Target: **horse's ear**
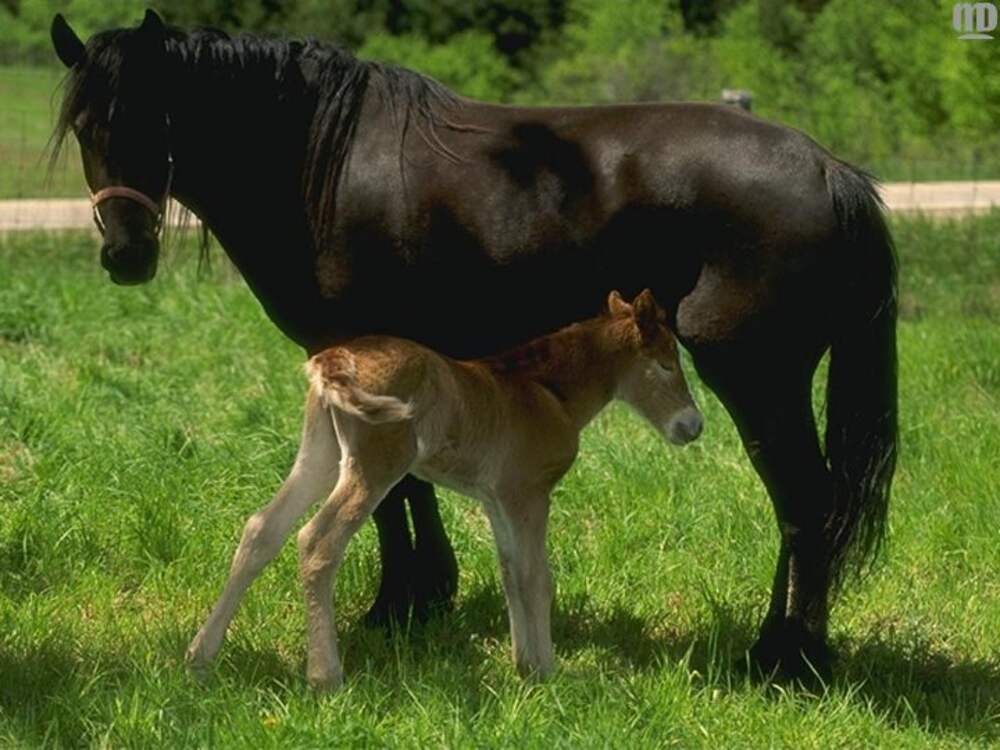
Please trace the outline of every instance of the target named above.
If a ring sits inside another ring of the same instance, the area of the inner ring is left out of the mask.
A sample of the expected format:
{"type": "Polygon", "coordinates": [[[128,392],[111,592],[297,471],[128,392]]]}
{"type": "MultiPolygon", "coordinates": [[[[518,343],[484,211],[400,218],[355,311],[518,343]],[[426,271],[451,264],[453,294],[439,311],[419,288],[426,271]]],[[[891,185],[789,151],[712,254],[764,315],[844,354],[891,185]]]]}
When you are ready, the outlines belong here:
{"type": "Polygon", "coordinates": [[[610,313],[613,317],[622,317],[630,315],[632,311],[632,307],[624,300],[618,291],[614,290],[608,295],[607,306],[610,313]]]}
{"type": "Polygon", "coordinates": [[[636,324],[645,342],[652,339],[656,334],[658,326],[662,323],[663,313],[649,289],[644,289],[635,299],[632,304],[632,308],[636,324]]]}
{"type": "Polygon", "coordinates": [[[50,34],[57,55],[66,67],[70,68],[83,62],[86,58],[85,47],[83,43],[64,18],[62,14],[57,13],[54,17],[51,25],[50,34]]]}
{"type": "Polygon", "coordinates": [[[165,29],[165,25],[159,15],[153,9],[147,9],[142,23],[139,30],[159,36],[162,36],[165,29]]]}

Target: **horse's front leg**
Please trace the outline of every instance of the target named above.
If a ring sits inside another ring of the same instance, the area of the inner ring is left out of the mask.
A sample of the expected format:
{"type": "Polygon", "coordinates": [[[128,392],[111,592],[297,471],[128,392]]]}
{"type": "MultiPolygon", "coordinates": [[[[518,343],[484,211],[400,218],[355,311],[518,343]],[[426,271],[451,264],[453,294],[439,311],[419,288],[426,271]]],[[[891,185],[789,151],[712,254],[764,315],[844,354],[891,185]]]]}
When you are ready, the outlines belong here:
{"type": "Polygon", "coordinates": [[[412,612],[416,620],[425,620],[432,612],[449,609],[457,590],[458,570],[456,560],[438,511],[438,502],[431,484],[409,475],[395,485],[373,514],[378,533],[381,567],[381,580],[375,602],[364,618],[368,626],[380,626],[395,622],[404,622],[412,612]],[[409,502],[413,528],[412,538],[407,520],[405,500],[409,502]]]}
{"type": "Polygon", "coordinates": [[[452,607],[458,584],[458,570],[457,561],[441,518],[433,485],[410,476],[404,482],[408,483],[407,495],[413,526],[415,543],[413,576],[414,612],[417,619],[422,621],[437,611],[447,611],[452,607]]]}

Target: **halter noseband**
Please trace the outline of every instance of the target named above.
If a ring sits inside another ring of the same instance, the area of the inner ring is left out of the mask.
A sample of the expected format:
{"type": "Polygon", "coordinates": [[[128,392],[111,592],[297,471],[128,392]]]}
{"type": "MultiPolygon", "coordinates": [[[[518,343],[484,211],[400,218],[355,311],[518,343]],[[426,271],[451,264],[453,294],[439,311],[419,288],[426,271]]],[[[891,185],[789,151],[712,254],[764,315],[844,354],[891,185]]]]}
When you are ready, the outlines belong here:
{"type": "MultiPolygon", "coordinates": [[[[155,223],[154,230],[157,236],[161,233],[163,227],[166,204],[169,198],[172,185],[174,166],[173,158],[168,144],[167,159],[167,178],[162,198],[158,203],[142,192],[126,186],[108,186],[90,194],[94,220],[102,236],[107,230],[99,211],[99,205],[110,198],[122,198],[131,200],[140,204],[153,214],[155,223]]],[[[169,117],[166,124],[169,132],[169,117]]]]}

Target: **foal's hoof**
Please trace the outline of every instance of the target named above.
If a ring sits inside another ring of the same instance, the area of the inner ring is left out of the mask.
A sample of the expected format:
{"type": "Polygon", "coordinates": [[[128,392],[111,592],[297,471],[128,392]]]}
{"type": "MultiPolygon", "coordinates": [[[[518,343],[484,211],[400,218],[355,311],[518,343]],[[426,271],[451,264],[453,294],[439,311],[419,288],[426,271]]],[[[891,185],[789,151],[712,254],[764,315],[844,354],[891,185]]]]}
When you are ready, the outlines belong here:
{"type": "Polygon", "coordinates": [[[185,653],[185,661],[188,669],[196,678],[204,678],[208,672],[214,657],[201,633],[199,633],[192,641],[185,653]]]}
{"type": "Polygon", "coordinates": [[[790,629],[760,637],[747,654],[750,677],[759,681],[784,683],[791,682],[799,683],[808,688],[822,688],[829,684],[833,677],[832,668],[833,654],[826,642],[805,632],[790,629]]]}
{"type": "Polygon", "coordinates": [[[526,682],[535,684],[543,682],[549,679],[555,671],[555,667],[554,663],[550,661],[543,663],[520,663],[515,660],[515,668],[520,678],[526,682]]]}
{"type": "Polygon", "coordinates": [[[343,687],[344,681],[343,671],[340,668],[335,670],[325,670],[309,671],[307,674],[307,680],[310,686],[315,692],[320,693],[327,694],[339,691],[343,687]]]}

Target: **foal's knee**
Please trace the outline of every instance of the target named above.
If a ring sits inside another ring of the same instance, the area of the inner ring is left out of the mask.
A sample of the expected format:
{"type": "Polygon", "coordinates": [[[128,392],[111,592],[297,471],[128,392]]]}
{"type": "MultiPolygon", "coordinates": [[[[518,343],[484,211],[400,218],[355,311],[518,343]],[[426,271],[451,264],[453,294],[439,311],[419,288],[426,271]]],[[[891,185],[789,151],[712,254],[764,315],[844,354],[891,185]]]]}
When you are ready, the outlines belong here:
{"type": "Polygon", "coordinates": [[[323,567],[317,564],[317,549],[320,537],[310,525],[306,524],[298,533],[296,538],[300,572],[303,581],[308,581],[323,567]]]}
{"type": "Polygon", "coordinates": [[[259,562],[261,557],[268,558],[271,551],[279,541],[269,526],[266,515],[260,511],[249,517],[244,526],[239,549],[251,564],[259,562]]]}

